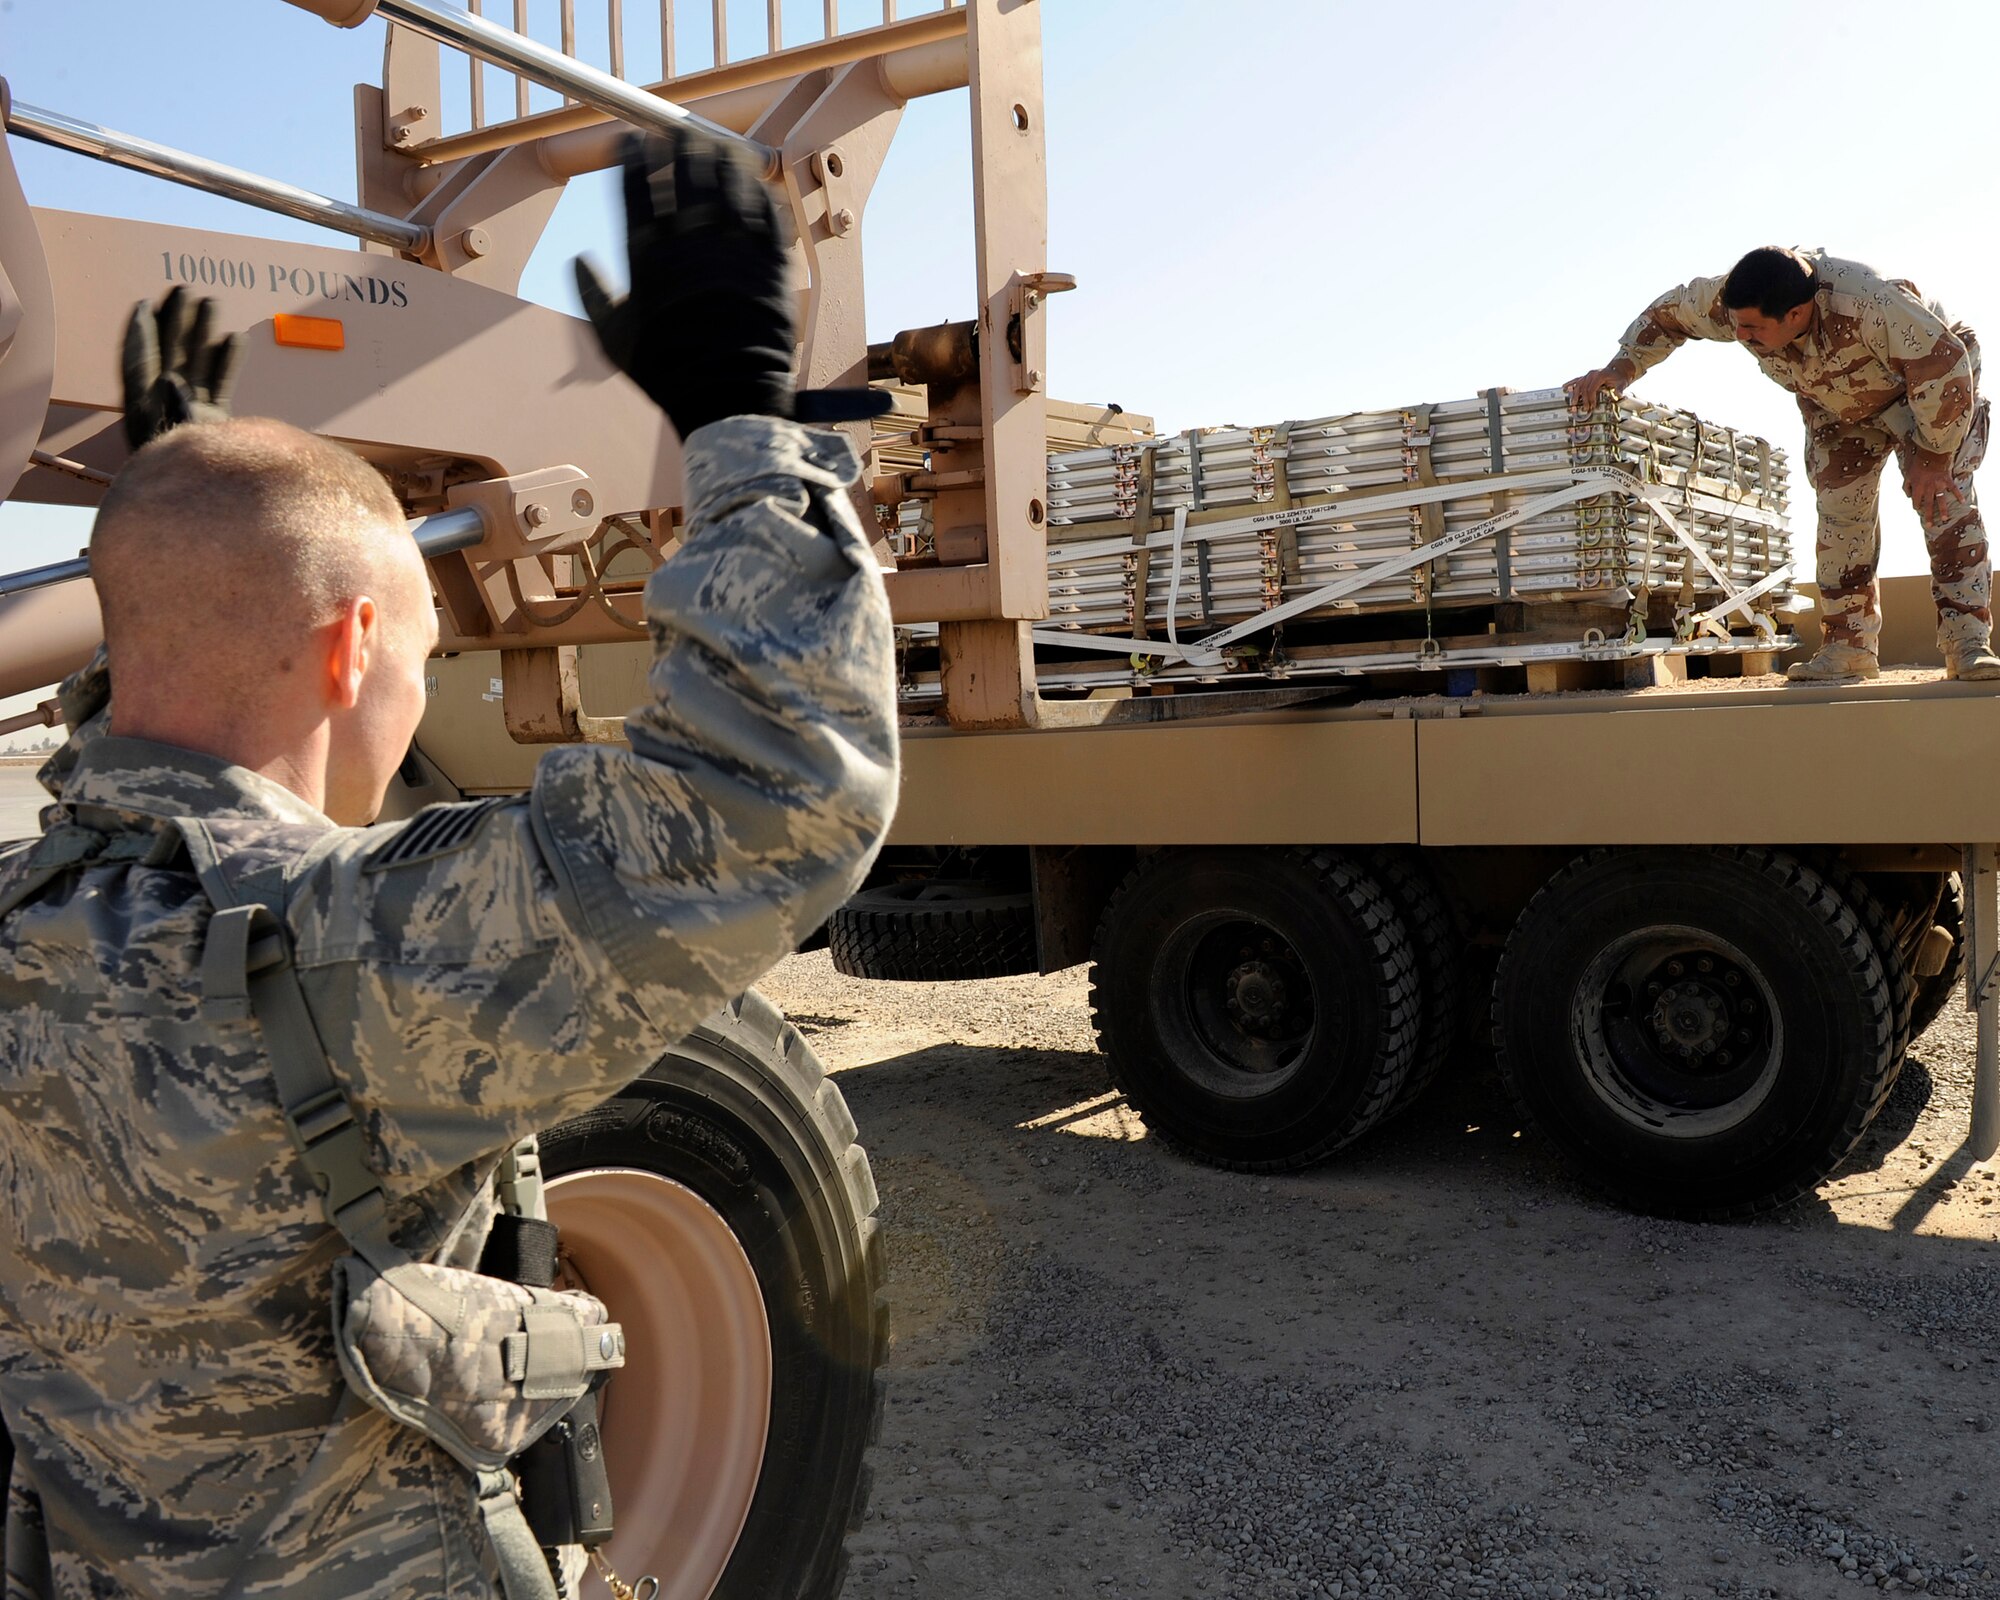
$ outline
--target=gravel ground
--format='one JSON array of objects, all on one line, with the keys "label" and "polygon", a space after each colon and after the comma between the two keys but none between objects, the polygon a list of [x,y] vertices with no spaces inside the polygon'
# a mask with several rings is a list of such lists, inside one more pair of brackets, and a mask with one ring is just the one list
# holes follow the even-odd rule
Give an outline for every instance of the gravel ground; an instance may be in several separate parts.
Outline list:
[{"label": "gravel ground", "polygon": [[855,1541],[848,1600],[894,1597],[1817,1596],[1880,1590],[2000,1600],[2000,1286],[2000,1180],[1954,1155],[1967,1121],[1972,1051],[1970,1019],[1952,1008],[1919,1043],[1867,1144],[1812,1200],[1756,1224],[1700,1226],[1635,1218],[1590,1198],[1514,1115],[1488,1065],[1469,1059],[1402,1118],[1316,1172],[1273,1179],[1218,1173],[1166,1153],[1110,1091],[1089,1030],[1085,972],[930,987],[840,979],[822,953],[789,959],[764,984],[834,1069],[862,1127],[882,1194],[896,1329],[873,1509]]}]

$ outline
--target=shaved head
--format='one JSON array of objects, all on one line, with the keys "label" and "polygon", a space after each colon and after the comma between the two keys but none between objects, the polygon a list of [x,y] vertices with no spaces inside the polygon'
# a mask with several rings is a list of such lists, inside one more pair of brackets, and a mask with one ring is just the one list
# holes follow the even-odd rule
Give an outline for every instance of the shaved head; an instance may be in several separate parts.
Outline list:
[{"label": "shaved head", "polygon": [[351,451],[268,418],[181,426],[137,453],[108,489],[90,537],[90,572],[100,600],[114,675],[164,672],[252,697],[274,676],[296,670],[305,636],[331,620],[355,595],[375,595],[399,614],[418,604],[428,614],[422,569],[399,505],[380,474]]},{"label": "shaved head", "polygon": [[437,639],[426,569],[396,499],[373,466],[339,446],[274,420],[248,418],[181,426],[138,451],[108,488],[93,528],[88,559],[103,618],[113,690],[111,729],[213,753],[278,779],[341,821],[368,821],[422,714],[425,658]]}]

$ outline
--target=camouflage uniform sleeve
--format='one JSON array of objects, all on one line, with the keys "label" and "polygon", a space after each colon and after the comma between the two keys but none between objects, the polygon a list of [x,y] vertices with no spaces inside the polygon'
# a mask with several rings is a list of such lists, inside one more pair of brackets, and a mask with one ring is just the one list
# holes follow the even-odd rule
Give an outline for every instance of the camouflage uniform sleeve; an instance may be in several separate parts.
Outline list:
[{"label": "camouflage uniform sleeve", "polygon": [[1975,399],[1975,374],[1968,348],[1948,324],[1913,293],[1897,284],[1884,284],[1880,294],[1869,296],[1863,303],[1859,332],[1866,347],[1905,384],[1905,399],[1915,420],[1914,444],[1921,450],[1948,460],[1958,451],[1970,426]]},{"label": "camouflage uniform sleeve", "polygon": [[1721,304],[1723,277],[1695,278],[1656,298],[1622,335],[1617,356],[1633,365],[1635,377],[1656,366],[1690,338],[1729,342],[1734,341],[1734,331]]},{"label": "camouflage uniform sleeve", "polygon": [[644,600],[654,646],[649,699],[625,724],[630,747],[570,745],[544,756],[529,796],[429,809],[404,823],[355,832],[324,856],[290,901],[301,971],[322,1035],[397,1190],[425,1183],[615,1094],[693,1026],[793,948],[856,888],[887,830],[899,782],[893,640],[884,585],[846,494],[858,463],[846,438],[767,418],[738,416],[695,431],[686,448],[689,519],[684,546],[651,577]]},{"label": "camouflage uniform sleeve", "polygon": [[543,759],[533,791],[535,827],[591,938],[605,950],[639,1000],[675,1038],[722,999],[742,990],[849,896],[884,835],[897,794],[898,764],[893,638],[883,580],[847,497],[859,463],[846,437],[758,417],[735,417],[696,431],[685,455],[690,516],[685,547],[652,577],[645,602],[657,654],[648,680],[654,697],[626,720],[630,751],[570,746]]}]

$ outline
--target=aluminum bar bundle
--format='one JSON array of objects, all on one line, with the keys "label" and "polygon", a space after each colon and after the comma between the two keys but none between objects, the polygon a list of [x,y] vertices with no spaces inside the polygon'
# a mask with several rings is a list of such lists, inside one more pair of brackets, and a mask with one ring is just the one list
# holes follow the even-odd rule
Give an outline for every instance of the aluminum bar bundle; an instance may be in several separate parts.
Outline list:
[{"label": "aluminum bar bundle", "polygon": [[[1050,455],[1048,548],[1050,617],[1033,635],[1045,653],[1120,654],[1195,671],[1243,670],[1246,640],[1259,672],[1284,672],[1276,642],[1281,624],[1418,612],[1415,634],[1429,638],[1454,632],[1439,612],[1512,603],[1576,602],[1615,609],[1622,646],[1634,649],[1672,617],[1666,649],[1768,650],[1778,631],[1771,615],[1793,600],[1786,455],[1762,440],[1675,410],[1622,399],[1577,414],[1561,390],[1489,391],[1473,399],[1250,428],[1212,429]],[[925,530],[915,501],[904,502],[900,530],[905,550],[920,550]],[[1411,664],[1407,651],[1345,662],[1338,670],[1382,670]]]}]

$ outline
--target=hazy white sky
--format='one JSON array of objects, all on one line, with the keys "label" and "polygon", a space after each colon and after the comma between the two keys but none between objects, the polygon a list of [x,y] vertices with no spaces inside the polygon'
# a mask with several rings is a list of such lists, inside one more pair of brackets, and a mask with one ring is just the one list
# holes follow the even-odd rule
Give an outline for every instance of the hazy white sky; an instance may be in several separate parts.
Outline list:
[{"label": "hazy white sky", "polygon": [[[1821,245],[1909,278],[1978,328],[2000,328],[1993,117],[1977,87],[2000,42],[2000,8],[1985,0],[1740,0],[1655,6],[1450,0],[1400,8],[1347,0],[1044,0],[1051,267],[1078,275],[1080,291],[1052,303],[1050,390],[1061,398],[1118,402],[1172,429],[1450,399],[1487,385],[1548,386],[1609,358],[1620,330],[1657,291],[1769,242]],[[0,64],[16,97],[338,195],[353,193],[350,84],[379,76],[382,24],[343,34],[276,0],[207,0],[198,8],[140,0],[0,0]],[[869,337],[972,311],[972,265],[964,92],[912,105],[867,215]],[[11,146],[31,202],[276,237],[339,240],[285,220],[15,140]],[[1697,344],[1645,379],[1639,393],[1759,432],[1797,455],[1797,411],[1740,350]],[[574,310],[566,261],[580,249],[616,261],[612,180],[603,174],[571,186],[525,285],[530,297]],[[68,557],[86,532],[78,514],[0,506],[0,570]],[[1885,572],[1923,570],[1921,540],[1892,480],[1885,500]],[[762,0],[730,0],[732,40],[761,38]],[[537,31],[553,31],[555,0],[532,0]],[[1810,549],[1811,506],[1795,495],[1794,524]],[[843,0],[850,26],[876,14],[871,0]],[[816,24],[818,0],[790,0],[792,17]]]}]

